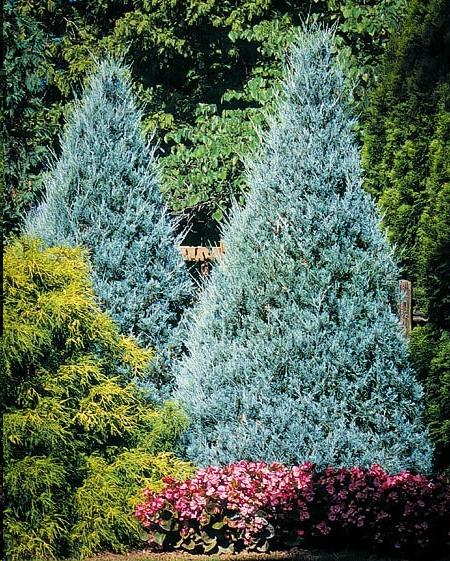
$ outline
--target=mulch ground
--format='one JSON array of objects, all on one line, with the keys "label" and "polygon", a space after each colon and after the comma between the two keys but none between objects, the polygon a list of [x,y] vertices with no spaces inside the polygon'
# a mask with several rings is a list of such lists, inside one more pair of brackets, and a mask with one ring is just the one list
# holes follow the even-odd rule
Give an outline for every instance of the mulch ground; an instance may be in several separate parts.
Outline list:
[{"label": "mulch ground", "polygon": [[[246,553],[227,555],[221,555],[213,554],[208,556],[204,555],[192,555],[178,552],[170,553],[155,553],[148,551],[141,551],[131,552],[123,555],[115,554],[100,554],[87,560],[90,561],[410,561],[406,559],[382,556],[367,552],[355,551],[328,552],[317,550],[296,549],[288,552],[273,552],[269,554],[253,553]],[[446,561],[446,559],[442,558],[434,561]]]}]

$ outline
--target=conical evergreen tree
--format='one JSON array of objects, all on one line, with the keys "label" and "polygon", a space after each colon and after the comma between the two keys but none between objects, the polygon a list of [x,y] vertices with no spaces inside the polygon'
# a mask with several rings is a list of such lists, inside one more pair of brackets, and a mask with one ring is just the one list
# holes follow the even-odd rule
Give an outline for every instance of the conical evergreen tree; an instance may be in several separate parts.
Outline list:
[{"label": "conical evergreen tree", "polygon": [[332,31],[317,28],[301,33],[292,51],[279,120],[272,123],[260,156],[249,166],[248,177],[251,193],[244,209],[235,209],[224,233],[225,259],[215,268],[195,310],[187,342],[188,351],[176,373],[177,395],[192,419],[187,452],[198,464],[221,464],[239,459],[258,459],[291,463],[310,460],[320,465],[368,465],[376,462],[393,472],[407,467],[429,471],[432,453],[421,420],[421,388],[408,364],[405,339],[397,316],[398,272],[389,246],[379,227],[380,219],[373,200],[362,190],[359,155],[352,131],[354,124],[347,107],[348,93],[340,65],[333,59],[334,39]]},{"label": "conical evergreen tree", "polygon": [[177,249],[173,225],[162,200],[154,151],[144,141],[141,134],[141,113],[134,101],[125,66],[108,59],[98,66],[67,124],[62,141],[62,151],[47,180],[44,202],[28,220],[27,231],[51,245],[80,244],[91,250],[94,286],[104,306],[126,334],[133,334],[143,344],[165,352],[174,345],[174,330],[190,297],[191,287],[187,272]]}]

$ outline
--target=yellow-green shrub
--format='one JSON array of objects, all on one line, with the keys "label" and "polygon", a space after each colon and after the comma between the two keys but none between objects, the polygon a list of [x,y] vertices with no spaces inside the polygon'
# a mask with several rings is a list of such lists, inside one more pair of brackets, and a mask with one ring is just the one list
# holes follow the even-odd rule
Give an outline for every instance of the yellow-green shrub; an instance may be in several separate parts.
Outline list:
[{"label": "yellow-green shrub", "polygon": [[[82,486],[77,489],[75,496],[76,510],[80,518],[71,531],[71,539],[82,544],[80,551],[82,556],[90,555],[96,551],[103,550],[126,551],[125,545],[130,543],[130,537],[137,541],[141,537],[146,538],[134,513],[134,508],[139,501],[143,499],[142,491],[144,487],[158,490],[162,488],[162,477],[171,475],[180,479],[187,478],[193,474],[193,466],[169,453],[160,453],[156,457],[142,448],[136,448],[119,453],[111,463],[96,454],[87,458],[87,474]],[[114,533],[110,531],[111,526],[115,529]]]},{"label": "yellow-green shrub", "polygon": [[133,508],[143,486],[156,485],[163,475],[186,477],[193,468],[171,454],[187,422],[174,403],[168,403],[159,409],[152,406],[148,394],[133,381],[145,372],[153,352],[138,347],[132,339],[121,336],[110,318],[99,309],[89,278],[89,266],[85,252],[78,248],[44,248],[38,240],[22,238],[11,243],[6,249],[4,259],[4,335],[2,343],[2,371],[6,505],[5,520],[5,536],[8,558],[12,561],[51,559],[69,554],[81,556],[102,549],[122,550],[139,539],[139,529],[134,519]]}]

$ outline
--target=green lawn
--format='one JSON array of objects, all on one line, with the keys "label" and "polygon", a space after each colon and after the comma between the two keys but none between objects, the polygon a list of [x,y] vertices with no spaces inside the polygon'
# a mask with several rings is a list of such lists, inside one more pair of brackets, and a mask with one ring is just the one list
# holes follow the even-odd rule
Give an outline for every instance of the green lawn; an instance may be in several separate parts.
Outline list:
[{"label": "green lawn", "polygon": [[[409,561],[404,558],[382,556],[372,553],[357,551],[326,552],[317,550],[306,550],[299,549],[289,552],[274,552],[270,554],[259,554],[215,555],[192,555],[180,553],[170,553],[160,554],[142,551],[129,553],[124,555],[112,554],[101,554],[89,559],[88,561]],[[444,558],[434,561],[446,561]]]}]

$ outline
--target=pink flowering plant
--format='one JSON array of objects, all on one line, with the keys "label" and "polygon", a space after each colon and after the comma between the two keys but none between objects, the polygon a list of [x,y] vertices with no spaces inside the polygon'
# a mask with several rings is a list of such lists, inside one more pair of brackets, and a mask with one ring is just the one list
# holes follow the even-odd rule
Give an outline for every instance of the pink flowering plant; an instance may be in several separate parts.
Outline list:
[{"label": "pink flowering plant", "polygon": [[368,469],[356,467],[345,469],[327,468],[317,475],[315,486],[316,496],[313,512],[314,519],[318,520],[322,534],[332,537],[372,544],[386,550],[413,553],[419,553],[424,551],[441,550],[449,545],[450,531],[448,514],[450,509],[450,485],[442,476],[432,479],[406,471],[393,475],[388,474],[377,464]]},{"label": "pink flowering plant", "polygon": [[450,504],[450,487],[443,478],[430,479],[407,472],[391,476],[376,464],[369,469],[356,468],[326,469],[318,472],[310,462],[292,468],[275,463],[241,461],[221,468],[214,466],[198,470],[193,478],[183,482],[167,477],[162,492],[145,491],[145,502],[136,507],[136,516],[148,532],[148,542],[154,550],[184,550],[194,553],[205,553],[249,551],[267,551],[274,548],[287,548],[306,541],[335,542],[351,540],[380,546],[384,549],[415,552],[445,547],[449,540],[448,515]]},{"label": "pink flowering plant", "polygon": [[313,471],[311,463],[290,469],[275,463],[268,465],[262,462],[242,461],[222,468],[212,467],[198,470],[194,477],[184,482],[179,482],[171,478],[165,478],[165,488],[159,493],[146,491],[146,502],[137,507],[136,516],[149,532],[149,544],[162,549],[183,549],[193,552],[229,552],[245,550],[267,551],[277,532],[285,534],[288,529],[295,526],[299,517],[309,518],[307,502],[313,501],[312,480]]}]

